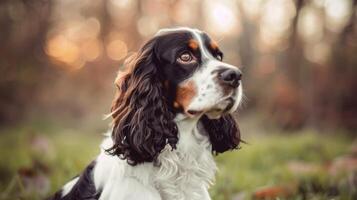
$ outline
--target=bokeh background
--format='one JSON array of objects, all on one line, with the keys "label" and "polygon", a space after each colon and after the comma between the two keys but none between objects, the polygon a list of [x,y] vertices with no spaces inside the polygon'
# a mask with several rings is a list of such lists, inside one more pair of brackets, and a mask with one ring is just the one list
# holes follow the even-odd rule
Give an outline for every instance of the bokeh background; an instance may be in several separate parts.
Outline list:
[{"label": "bokeh background", "polygon": [[83,169],[99,151],[97,147],[109,125],[111,120],[103,120],[103,115],[109,113],[114,91],[113,81],[124,60],[135,51],[161,28],[180,26],[195,27],[204,30],[217,40],[225,55],[224,61],[240,66],[244,74],[243,79],[246,102],[236,115],[245,141],[240,150],[216,157],[220,170],[217,176],[217,182],[210,191],[214,199],[357,199],[357,142],[356,138],[357,112],[357,0],[101,0],[1,0],[0,7],[0,199],[40,199],[50,194]]}]

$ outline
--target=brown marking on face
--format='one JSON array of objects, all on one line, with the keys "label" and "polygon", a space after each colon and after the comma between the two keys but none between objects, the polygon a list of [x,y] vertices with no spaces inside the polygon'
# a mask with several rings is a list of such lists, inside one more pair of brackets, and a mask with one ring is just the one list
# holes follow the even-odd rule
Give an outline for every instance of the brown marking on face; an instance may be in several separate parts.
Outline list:
[{"label": "brown marking on face", "polygon": [[173,104],[174,108],[179,109],[180,107],[179,103],[177,103],[176,100]]},{"label": "brown marking on face", "polygon": [[198,46],[198,42],[196,40],[192,39],[191,39],[188,44],[189,47],[193,50],[197,50],[199,45]]},{"label": "brown marking on face", "polygon": [[218,46],[217,42],[216,42],[212,40],[210,43],[210,47],[215,50],[219,49],[218,48]]},{"label": "brown marking on face", "polygon": [[185,111],[189,108],[188,107],[193,99],[196,95],[197,94],[196,87],[193,81],[190,81],[186,83],[177,87],[176,98],[175,103]]}]

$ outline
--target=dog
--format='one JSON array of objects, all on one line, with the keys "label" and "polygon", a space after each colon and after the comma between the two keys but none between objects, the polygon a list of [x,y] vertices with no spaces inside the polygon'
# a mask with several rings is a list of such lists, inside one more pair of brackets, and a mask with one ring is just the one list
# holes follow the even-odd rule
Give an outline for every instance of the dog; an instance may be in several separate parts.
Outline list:
[{"label": "dog", "polygon": [[242,74],[237,67],[223,62],[223,55],[217,43],[204,32],[196,29],[181,27],[160,30],[154,37],[145,43],[139,52],[127,59],[124,63],[126,70],[118,73],[115,83],[117,90],[110,114],[113,118],[113,125],[106,138],[101,145],[101,153],[81,174],[70,181],[50,199],[61,200],[75,199],[126,200],[207,200],[211,199],[208,190],[213,183],[217,169],[214,159],[214,155],[238,148],[241,141],[239,127],[231,114],[237,109],[242,100],[243,92],[241,80]]}]

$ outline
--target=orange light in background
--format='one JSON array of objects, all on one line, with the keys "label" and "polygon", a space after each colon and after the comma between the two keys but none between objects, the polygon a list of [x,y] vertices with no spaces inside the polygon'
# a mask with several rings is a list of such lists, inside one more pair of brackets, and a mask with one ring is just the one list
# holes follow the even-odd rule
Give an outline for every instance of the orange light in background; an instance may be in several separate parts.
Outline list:
[{"label": "orange light in background", "polygon": [[126,56],[128,52],[126,43],[121,40],[118,39],[110,41],[106,47],[106,51],[109,58],[113,59],[111,60],[116,60],[118,61],[122,59]]},{"label": "orange light in background", "polygon": [[93,61],[99,57],[102,51],[102,46],[100,42],[96,39],[88,41],[84,43],[83,43],[81,47],[81,51],[82,55],[86,61]]},{"label": "orange light in background", "polygon": [[64,36],[69,40],[73,42],[78,43],[85,41],[94,39],[98,37],[101,29],[101,27],[100,23],[98,19],[94,17],[90,17],[88,18],[78,18],[69,20],[65,20],[57,24],[51,31],[48,35],[59,34],[63,35]]},{"label": "orange light in background", "polygon": [[60,61],[66,64],[61,64],[58,66],[64,67],[68,70],[80,69],[88,62],[93,61],[99,57],[102,51],[102,45],[98,38],[101,28],[100,22],[97,18],[93,17],[86,18],[78,17],[71,20],[65,20],[57,25],[52,31],[48,33],[48,37],[47,42],[45,48],[47,54],[56,61]]},{"label": "orange light in background", "polygon": [[156,32],[159,28],[159,24],[157,20],[153,17],[143,15],[139,20],[138,19],[137,26],[138,32],[143,36],[150,36],[156,33]]},{"label": "orange light in background", "polygon": [[326,14],[326,18],[327,28],[332,31],[337,32],[341,31],[341,30],[346,24],[352,13],[352,8],[353,8],[351,0],[325,0],[325,4],[324,5]]},{"label": "orange light in background", "polygon": [[53,58],[60,61],[64,62],[68,64],[75,63],[76,61],[79,57],[80,52],[78,46],[74,43],[67,39],[65,36],[61,35],[56,35],[55,37],[51,38],[47,41],[47,44],[45,49],[47,54]]},{"label": "orange light in background", "polygon": [[186,0],[180,0],[182,1],[177,1],[173,10],[172,16],[174,21],[177,23],[187,25],[185,26],[194,24],[196,17],[196,16],[192,14],[195,12],[197,5],[194,1]]},{"label": "orange light in background", "polygon": [[100,23],[98,19],[94,17],[91,17],[84,21],[84,22],[81,28],[81,29],[78,34],[80,38],[91,38],[91,39],[95,38],[99,35],[101,28],[101,27]]},{"label": "orange light in background", "polygon": [[119,40],[126,41],[127,38],[130,38],[130,35],[124,31],[120,31],[114,30],[110,32],[108,36],[107,41]]},{"label": "orange light in background", "polygon": [[215,34],[220,35],[226,35],[239,34],[241,30],[237,8],[237,5],[235,1],[221,0],[222,1],[206,0],[203,5],[204,6],[203,10],[206,17],[206,26],[209,31]]}]

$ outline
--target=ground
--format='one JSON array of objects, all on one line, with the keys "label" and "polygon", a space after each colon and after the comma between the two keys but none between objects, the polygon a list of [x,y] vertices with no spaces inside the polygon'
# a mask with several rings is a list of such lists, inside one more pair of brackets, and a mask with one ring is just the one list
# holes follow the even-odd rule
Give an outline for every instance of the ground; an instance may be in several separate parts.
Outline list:
[{"label": "ground", "polygon": [[[356,159],[356,143],[353,137],[338,133],[321,133],[311,130],[303,130],[294,132],[272,131],[256,131],[242,131],[246,144],[242,144],[240,150],[223,154],[216,157],[219,168],[215,185],[211,188],[210,192],[214,200],[268,199],[351,199],[356,198],[356,191],[357,179],[356,170],[357,164]],[[0,134],[0,199],[40,199],[52,193],[83,169],[100,152],[98,147],[103,136],[100,130],[90,130],[79,127],[71,128],[61,128],[52,124],[43,126],[25,124],[17,127],[7,128],[2,128]]]}]

